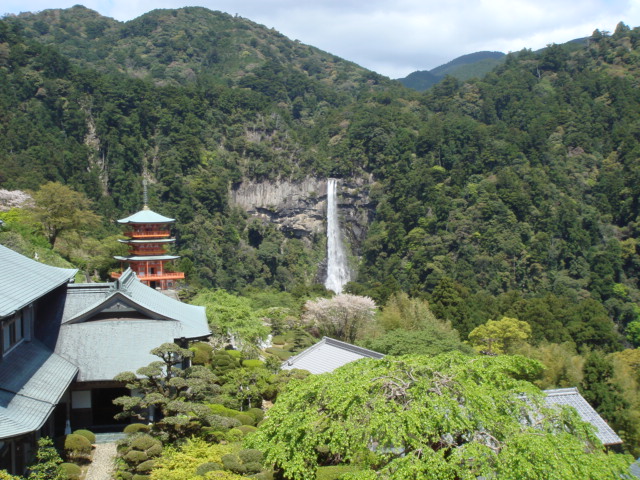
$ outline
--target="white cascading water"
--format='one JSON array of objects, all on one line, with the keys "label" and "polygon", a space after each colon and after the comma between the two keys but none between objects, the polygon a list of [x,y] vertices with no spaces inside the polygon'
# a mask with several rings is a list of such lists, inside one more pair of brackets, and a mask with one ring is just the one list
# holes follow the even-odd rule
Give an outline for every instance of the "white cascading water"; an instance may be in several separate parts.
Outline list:
[{"label": "white cascading water", "polygon": [[346,254],[343,245],[341,237],[337,204],[337,179],[328,179],[327,184],[327,273],[325,284],[326,289],[333,291],[338,294],[341,293],[344,286],[350,279],[350,273]]}]

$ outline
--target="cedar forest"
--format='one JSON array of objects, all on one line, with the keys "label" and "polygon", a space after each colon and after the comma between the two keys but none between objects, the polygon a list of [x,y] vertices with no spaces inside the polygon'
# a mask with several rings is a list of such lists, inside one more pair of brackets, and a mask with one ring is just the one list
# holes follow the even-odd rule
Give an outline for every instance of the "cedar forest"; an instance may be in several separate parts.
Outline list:
[{"label": "cedar forest", "polygon": [[[475,400],[479,409],[491,404],[483,395],[523,392],[535,398],[537,388],[579,387],[582,394],[623,438],[623,453],[640,456],[640,216],[640,29],[619,24],[614,33],[596,31],[583,41],[512,53],[487,76],[462,81],[450,76],[423,93],[244,19],[197,7],[153,11],[124,24],[77,5],[69,9],[3,17],[0,21],[0,189],[28,191],[34,203],[0,212],[2,244],[57,266],[74,265],[96,280],[106,281],[119,251],[117,220],[140,209],[144,176],[149,182],[149,205],[155,211],[176,219],[176,268],[188,276],[180,293],[185,301],[205,305],[216,340],[193,349],[194,361],[208,371],[183,373],[193,385],[182,409],[167,401],[166,419],[192,414],[195,425],[167,422],[144,441],[163,443],[157,460],[122,460],[121,478],[317,478],[353,478],[549,478],[549,472],[564,472],[562,478],[618,478],[631,457],[603,453],[573,417],[552,420],[572,427],[526,443],[518,420],[486,432],[499,446],[466,431],[444,445],[456,422],[433,424],[427,440],[383,435],[320,396],[327,389],[349,408],[369,408],[339,389],[350,378],[366,379],[375,403],[384,399],[387,385],[373,386],[378,378],[408,376],[403,399],[423,401],[433,388]],[[306,242],[270,223],[258,221],[230,202],[229,190],[243,181],[298,181],[308,178],[366,178],[372,218],[361,244],[352,246],[358,276],[345,287],[348,294],[374,300],[350,320],[348,341],[390,355],[409,355],[398,360],[360,362],[328,376],[305,379],[302,373],[278,373],[279,361],[325,334],[340,337],[343,331],[323,321],[318,301],[332,297],[317,279],[327,244],[319,235]],[[552,447],[583,466],[522,464],[514,458],[541,458]],[[306,420],[315,431],[299,453],[288,452],[286,444]],[[345,424],[341,434],[312,415],[333,407]],[[255,424],[264,415],[255,408],[263,400],[275,401],[273,415],[256,428],[243,412],[253,411]],[[245,341],[241,357],[224,351],[224,336],[232,333]],[[262,353],[255,346],[271,332],[275,346]],[[406,406],[407,422],[425,421],[420,412]],[[187,451],[198,452],[199,465],[187,466]],[[406,369],[421,372],[436,384],[426,385]],[[378,434],[386,451],[366,446]],[[141,406],[122,399],[125,413]],[[498,403],[495,416],[515,407]],[[401,444],[406,455],[401,456],[388,447]],[[588,455],[572,441],[590,444]],[[121,378],[140,388],[133,375]],[[476,377],[483,394],[467,380]],[[380,419],[392,413],[380,405]],[[203,388],[206,378],[217,388]]]}]

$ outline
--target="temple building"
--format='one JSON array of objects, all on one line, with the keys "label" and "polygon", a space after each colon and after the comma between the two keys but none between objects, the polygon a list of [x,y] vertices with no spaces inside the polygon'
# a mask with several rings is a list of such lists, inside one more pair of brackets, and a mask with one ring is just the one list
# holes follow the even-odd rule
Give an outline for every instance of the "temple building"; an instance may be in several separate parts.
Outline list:
[{"label": "temple building", "polygon": [[[175,220],[159,214],[149,209],[146,204],[142,210],[128,217],[118,220],[119,223],[128,226],[125,235],[129,238],[119,241],[128,245],[130,255],[113,257],[121,262],[121,270],[127,265],[137,276],[140,281],[148,286],[162,290],[174,288],[176,281],[184,279],[184,272],[170,272],[165,269],[167,263],[180,257],[167,254],[166,246],[175,242],[175,238],[171,237],[170,226]],[[112,278],[116,279],[120,277],[121,273],[111,273]]]}]

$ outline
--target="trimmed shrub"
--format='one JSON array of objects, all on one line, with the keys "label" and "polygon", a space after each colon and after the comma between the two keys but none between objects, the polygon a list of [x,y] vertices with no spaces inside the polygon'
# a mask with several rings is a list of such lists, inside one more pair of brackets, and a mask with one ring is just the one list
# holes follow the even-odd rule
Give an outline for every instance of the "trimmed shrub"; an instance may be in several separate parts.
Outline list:
[{"label": "trimmed shrub", "polygon": [[233,417],[240,421],[243,425],[255,425],[256,421],[255,417],[249,414],[245,413],[241,413]]},{"label": "trimmed shrub", "polygon": [[264,455],[260,450],[254,449],[243,449],[238,452],[238,456],[242,461],[244,463],[262,463]]},{"label": "trimmed shrub", "polygon": [[151,476],[147,475],[139,474],[135,474],[134,476],[133,474],[132,480],[149,480]]},{"label": "trimmed shrub", "polygon": [[249,409],[246,413],[253,416],[255,418],[256,422],[256,423],[262,421],[264,418],[264,414],[263,410],[259,408],[254,407]]},{"label": "trimmed shrub", "polygon": [[207,473],[211,471],[219,470],[223,470],[223,466],[219,463],[215,462],[207,462],[200,465],[196,468],[196,475],[200,476],[204,476]]},{"label": "trimmed shrub", "polygon": [[264,362],[261,361],[256,359],[246,359],[248,360],[243,360],[242,365],[247,368],[260,368],[264,366]]},{"label": "trimmed shrub", "polygon": [[85,457],[90,455],[92,446],[88,439],[81,435],[74,434],[70,434],[65,437],[64,449],[67,454],[70,458],[81,457]]},{"label": "trimmed shrub", "polygon": [[238,442],[242,440],[244,436],[244,433],[238,428],[233,428],[227,432],[225,436],[227,441],[232,442]]},{"label": "trimmed shrub", "polygon": [[123,431],[127,434],[133,434],[141,432],[145,433],[149,432],[151,428],[150,425],[148,425],[140,423],[133,423],[126,426]]},{"label": "trimmed shrub", "polygon": [[64,477],[68,480],[78,480],[81,475],[81,468],[77,465],[73,463],[61,463],[59,467]]},{"label": "trimmed shrub", "polygon": [[205,439],[209,442],[214,443],[218,443],[226,439],[226,433],[223,431],[217,430],[213,427],[209,427],[207,428],[203,428],[202,431]]},{"label": "trimmed shrub", "polygon": [[242,352],[238,350],[225,350],[225,353],[232,357],[236,359],[240,359],[242,356]]},{"label": "trimmed shrub", "polygon": [[277,357],[282,361],[286,360],[291,357],[292,354],[283,350],[279,348],[274,347],[270,347],[265,350],[266,352],[276,356]]},{"label": "trimmed shrub", "polygon": [[245,473],[246,471],[245,467],[242,463],[238,456],[233,454],[229,454],[222,456],[222,462],[226,470],[229,470],[235,473]]},{"label": "trimmed shrub", "polygon": [[80,429],[73,432],[73,434],[75,434],[83,436],[92,444],[94,444],[96,440],[96,437],[94,433],[88,430],[84,429]]},{"label": "trimmed shrub", "polygon": [[249,425],[242,425],[235,428],[242,431],[245,436],[250,433],[252,433],[256,431],[257,429],[257,427]]},{"label": "trimmed shrub", "polygon": [[137,465],[148,460],[148,455],[143,451],[135,450],[131,450],[123,457],[126,462],[131,465]]},{"label": "trimmed shrub", "polygon": [[277,335],[272,338],[272,344],[277,345],[283,345],[287,342],[286,341],[285,337],[281,335]]},{"label": "trimmed shrub", "polygon": [[145,461],[141,463],[136,467],[136,471],[143,474],[151,471],[155,465],[156,461],[152,459]]},{"label": "trimmed shrub", "polygon": [[162,443],[158,443],[153,445],[144,452],[150,457],[150,458],[160,456],[162,453],[163,448],[161,444]]},{"label": "trimmed shrub", "polygon": [[251,477],[255,480],[274,480],[273,472],[269,471],[262,471]]},{"label": "trimmed shrub", "polygon": [[152,446],[162,444],[159,440],[147,434],[141,434],[141,435],[133,439],[130,444],[131,448],[137,450],[144,451],[151,448]]},{"label": "trimmed shrub", "polygon": [[238,415],[242,413],[240,411],[228,408],[223,405],[219,404],[209,404],[206,406],[211,410],[212,414],[217,415],[234,418]]},{"label": "trimmed shrub", "polygon": [[134,475],[130,472],[123,470],[119,470],[117,474],[117,478],[120,480],[132,480],[133,476]]},{"label": "trimmed shrub", "polygon": [[261,463],[253,462],[249,462],[251,463],[245,463],[243,466],[245,470],[246,473],[253,474],[260,472],[263,468]]},{"label": "trimmed shrub", "polygon": [[212,346],[207,343],[203,342],[197,342],[190,347],[190,350],[194,352],[194,356],[192,358],[192,363],[195,365],[205,365],[210,363],[213,356],[213,350]]}]

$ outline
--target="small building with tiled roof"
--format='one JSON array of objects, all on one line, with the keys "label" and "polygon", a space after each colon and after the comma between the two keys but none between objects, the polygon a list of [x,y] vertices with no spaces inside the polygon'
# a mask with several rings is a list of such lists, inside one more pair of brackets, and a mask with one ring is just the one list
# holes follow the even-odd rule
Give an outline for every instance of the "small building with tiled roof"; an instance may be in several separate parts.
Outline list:
[{"label": "small building with tiled roof", "polygon": [[113,416],[118,411],[112,403],[114,397],[129,394],[122,384],[112,381],[116,375],[124,371],[134,371],[158,359],[149,351],[164,343],[175,342],[187,347],[189,341],[204,339],[210,335],[204,307],[185,304],[142,283],[130,269],[121,274],[117,280],[109,283],[72,284],[77,270],[47,266],[0,245],[0,263],[4,274],[0,277],[0,468],[15,473],[22,473],[35,448],[38,436],[57,436],[69,428],[92,427],[115,423]]},{"label": "small building with tiled roof", "polygon": [[305,350],[283,362],[282,369],[288,370],[295,369],[299,369],[306,370],[313,374],[318,374],[331,372],[337,368],[362,358],[370,358],[381,359],[385,355],[380,353],[327,337],[325,336],[318,342]]},{"label": "small building with tiled roof", "polygon": [[569,406],[575,408],[582,420],[589,423],[595,427],[596,431],[596,435],[603,445],[610,446],[621,444],[622,440],[616,433],[585,399],[582,397],[577,388],[564,388],[560,389],[544,390],[545,398],[545,404],[548,406]]}]

